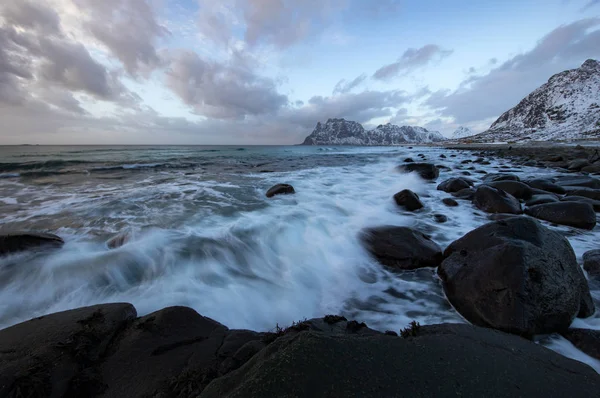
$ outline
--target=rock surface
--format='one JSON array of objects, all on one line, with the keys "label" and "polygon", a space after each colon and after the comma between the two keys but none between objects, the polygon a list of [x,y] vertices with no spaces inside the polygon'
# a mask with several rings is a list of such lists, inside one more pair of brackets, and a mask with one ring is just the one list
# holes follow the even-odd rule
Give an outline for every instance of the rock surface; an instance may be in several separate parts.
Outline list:
[{"label": "rock surface", "polygon": [[438,185],[437,189],[445,192],[452,193],[460,191],[460,190],[469,188],[473,184],[465,179],[461,178],[452,178],[442,182]]},{"label": "rock surface", "polygon": [[394,195],[394,199],[397,205],[409,211],[414,211],[423,208],[424,206],[417,194],[410,190],[406,189],[406,190],[401,191]]},{"label": "rock surface", "polygon": [[63,239],[53,234],[33,232],[17,232],[13,233],[0,235],[0,255],[16,253],[29,250],[40,249],[57,248],[62,247],[64,243]]},{"label": "rock surface", "polygon": [[595,250],[591,250],[583,254],[583,267],[588,273],[592,277],[600,277],[600,249]]},{"label": "rock surface", "polygon": [[294,194],[295,192],[294,188],[290,185],[288,184],[276,184],[267,191],[266,196],[268,198],[270,198],[276,195],[289,194]]},{"label": "rock surface", "polygon": [[586,279],[576,260],[575,255],[568,241],[561,235],[542,226],[539,222],[527,217],[516,217],[489,223],[472,231],[450,245],[444,252],[445,259],[438,270],[447,296],[458,312],[474,324],[493,328],[520,335],[529,336],[566,330],[577,315],[588,316],[593,312],[593,305]]},{"label": "rock surface", "polygon": [[527,200],[533,196],[533,192],[531,188],[527,185],[521,182],[517,181],[503,181],[497,181],[486,183],[491,186],[502,190],[513,196],[518,199]]},{"label": "rock surface", "polygon": [[577,202],[560,202],[552,203],[542,204],[526,208],[525,213],[533,217],[554,223],[579,228],[591,230],[596,224],[596,214],[593,208],[589,203]]},{"label": "rock surface", "polygon": [[561,335],[568,340],[576,347],[588,355],[596,359],[600,360],[600,331],[596,330],[582,329],[570,329]]},{"label": "rock surface", "polygon": [[420,232],[407,227],[386,226],[382,227],[372,228],[366,230],[361,233],[361,240],[369,252],[381,263],[389,267],[406,270],[410,270],[425,267],[436,267],[442,262],[442,252],[440,247],[427,236]]},{"label": "rock surface", "polygon": [[417,172],[420,176],[422,178],[426,180],[434,180],[438,178],[439,174],[439,169],[435,165],[428,163],[410,163],[398,166],[398,170],[402,172]]},{"label": "rock surface", "polygon": [[473,197],[473,204],[478,208],[488,213],[497,213],[518,214],[522,213],[521,205],[517,199],[504,191],[494,187],[486,185],[481,185],[476,190]]}]

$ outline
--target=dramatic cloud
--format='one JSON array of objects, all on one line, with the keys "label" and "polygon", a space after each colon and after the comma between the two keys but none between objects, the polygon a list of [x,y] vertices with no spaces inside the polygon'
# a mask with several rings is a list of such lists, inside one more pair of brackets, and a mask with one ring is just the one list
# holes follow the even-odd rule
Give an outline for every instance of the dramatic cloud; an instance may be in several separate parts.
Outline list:
[{"label": "dramatic cloud", "polygon": [[74,0],[79,7],[86,19],[84,25],[94,37],[107,47],[123,64],[128,73],[135,76],[139,73],[146,74],[153,69],[159,66],[161,62],[155,46],[158,39],[167,35],[168,31],[158,23],[153,10],[146,0]]},{"label": "dramatic cloud", "polygon": [[579,66],[588,58],[600,57],[600,29],[600,18],[589,18],[559,27],[543,37],[531,51],[515,56],[483,76],[471,76],[463,82],[457,91],[440,90],[434,94],[425,102],[430,106],[439,110],[441,115],[452,117],[460,124],[498,116],[515,105],[524,97],[536,88],[545,83],[553,74]]},{"label": "dramatic cloud", "polygon": [[198,114],[219,119],[241,119],[250,115],[271,114],[275,112],[287,103],[287,97],[278,93],[274,81],[258,75],[251,69],[240,62],[230,65],[226,65],[201,58],[198,54],[191,52],[182,52],[173,59],[168,72],[167,85],[187,104],[193,107]]},{"label": "dramatic cloud", "polygon": [[343,79],[338,82],[334,87],[333,94],[344,94],[349,92],[361,84],[366,80],[367,76],[366,74],[361,74],[361,75],[350,81]]},{"label": "dramatic cloud", "polygon": [[400,58],[395,62],[384,66],[377,70],[373,75],[373,79],[388,81],[400,75],[404,75],[427,65],[432,62],[440,60],[452,54],[452,50],[445,50],[434,44],[429,44],[418,49],[412,48],[406,50]]}]

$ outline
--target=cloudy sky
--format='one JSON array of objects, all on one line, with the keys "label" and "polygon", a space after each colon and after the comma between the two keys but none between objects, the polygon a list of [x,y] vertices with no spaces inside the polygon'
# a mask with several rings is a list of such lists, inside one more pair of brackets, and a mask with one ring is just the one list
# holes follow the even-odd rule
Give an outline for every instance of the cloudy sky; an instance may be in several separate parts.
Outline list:
[{"label": "cloudy sky", "polygon": [[301,142],[317,123],[337,116],[361,122],[367,127],[389,122],[401,125],[419,125],[448,134],[461,125],[480,133],[496,118],[555,73],[580,66],[587,58],[600,58],[600,0],[130,0],[4,0],[0,2],[0,144],[293,144]]}]

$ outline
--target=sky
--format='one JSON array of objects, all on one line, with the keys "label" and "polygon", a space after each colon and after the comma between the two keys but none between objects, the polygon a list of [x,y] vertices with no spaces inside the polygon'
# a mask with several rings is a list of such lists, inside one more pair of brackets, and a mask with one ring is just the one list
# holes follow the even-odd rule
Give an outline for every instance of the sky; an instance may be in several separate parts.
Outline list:
[{"label": "sky", "polygon": [[118,144],[133,145],[298,144],[320,123],[338,117],[361,122],[367,129],[385,123],[422,126],[449,136],[460,125],[482,133],[503,113],[558,72],[579,67],[587,58],[600,59],[600,0],[173,0],[4,0],[0,2],[0,144]]}]

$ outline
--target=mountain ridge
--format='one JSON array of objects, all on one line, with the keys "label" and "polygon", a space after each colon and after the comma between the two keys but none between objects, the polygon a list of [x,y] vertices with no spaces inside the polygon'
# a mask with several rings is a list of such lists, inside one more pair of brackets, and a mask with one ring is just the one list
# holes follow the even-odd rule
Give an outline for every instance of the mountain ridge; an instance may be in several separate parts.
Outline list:
[{"label": "mountain ridge", "polygon": [[368,146],[383,146],[398,145],[408,143],[431,143],[444,141],[446,138],[436,131],[430,131],[422,127],[416,126],[399,126],[388,123],[384,125],[380,125],[371,130],[365,130],[360,123],[342,118],[330,118],[324,123],[318,122],[314,130],[304,141],[301,145],[345,145]]}]

